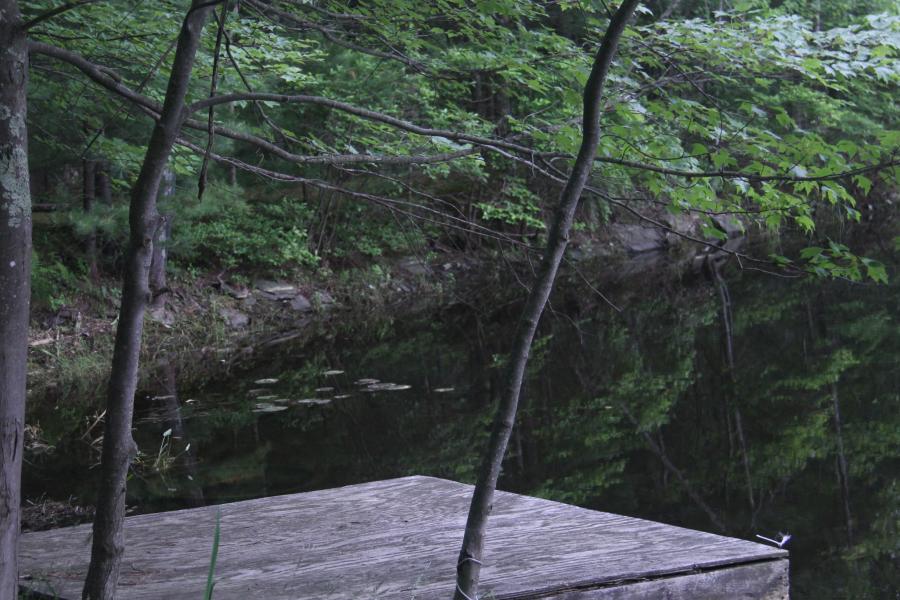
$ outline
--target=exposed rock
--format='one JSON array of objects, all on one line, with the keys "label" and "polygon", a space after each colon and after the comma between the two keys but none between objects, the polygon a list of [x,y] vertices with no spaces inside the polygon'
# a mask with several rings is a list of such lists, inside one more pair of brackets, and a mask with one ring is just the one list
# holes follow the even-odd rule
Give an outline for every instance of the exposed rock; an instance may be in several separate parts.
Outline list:
[{"label": "exposed rock", "polygon": [[313,295],[313,300],[318,306],[324,307],[335,303],[335,299],[326,291],[316,291]]},{"label": "exposed rock", "polygon": [[743,236],[745,232],[742,223],[733,215],[717,215],[712,217],[712,219],[718,228],[727,234],[728,238],[735,238]]},{"label": "exposed rock", "polygon": [[637,254],[664,250],[667,244],[665,236],[659,229],[646,227],[640,225],[614,224],[609,226],[610,235],[619,247],[630,254]]},{"label": "exposed rock", "polygon": [[292,298],[298,294],[297,288],[293,285],[282,282],[275,282],[267,280],[257,280],[254,284],[255,288],[264,294],[264,296],[275,300],[287,300]]},{"label": "exposed rock", "polygon": [[229,327],[237,329],[245,327],[249,325],[250,319],[248,315],[236,309],[226,307],[219,309],[219,313]]},{"label": "exposed rock", "polygon": [[163,306],[162,307],[150,308],[147,312],[148,316],[151,320],[160,324],[166,327],[170,327],[174,325],[176,318],[174,312]]},{"label": "exposed rock", "polygon": [[400,260],[397,264],[397,268],[402,270],[411,275],[416,276],[423,276],[431,274],[432,270],[427,262],[416,256],[412,256]]},{"label": "exposed rock", "polygon": [[226,290],[229,295],[236,299],[242,300],[250,297],[251,292],[249,288],[241,287],[230,287],[226,289]]},{"label": "exposed rock", "polygon": [[699,220],[695,215],[682,213],[676,214],[666,213],[659,219],[673,231],[664,231],[664,235],[669,245],[677,245],[685,242],[686,240],[678,234],[688,235],[696,237],[700,229],[699,224]]},{"label": "exposed rock", "polygon": [[297,294],[294,298],[291,299],[290,304],[291,309],[302,312],[305,312],[313,310],[313,306],[311,302],[305,296],[301,294]]}]

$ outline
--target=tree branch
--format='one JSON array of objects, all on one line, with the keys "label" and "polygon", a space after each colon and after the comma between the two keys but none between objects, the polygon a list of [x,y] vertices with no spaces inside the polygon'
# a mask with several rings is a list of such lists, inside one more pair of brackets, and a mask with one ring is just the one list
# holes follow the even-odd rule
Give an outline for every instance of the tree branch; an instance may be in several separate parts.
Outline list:
[{"label": "tree branch", "polygon": [[242,101],[265,101],[289,104],[311,104],[324,106],[369,120],[386,124],[401,130],[428,137],[442,137],[455,141],[467,142],[487,146],[498,147],[526,154],[537,154],[534,149],[507,141],[484,137],[450,130],[436,129],[419,125],[388,115],[324,97],[307,95],[292,95],[260,92],[252,93],[246,92],[225,94],[195,102],[189,108],[189,112],[196,112],[214,105]]},{"label": "tree branch", "polygon": [[[537,159],[572,158],[567,154],[556,152],[542,152],[511,141],[474,135],[456,131],[421,126],[386,114],[318,96],[247,92],[219,95],[196,102],[188,107],[188,112],[196,112],[220,104],[242,101],[266,101],[286,103],[306,103],[324,106],[376,122],[383,123],[404,131],[428,137],[442,137],[453,141],[470,143],[509,156],[504,150]],[[448,161],[475,153],[475,148],[436,155],[402,156],[387,156],[354,154],[296,155],[260,137],[216,126],[216,132],[224,137],[252,144],[285,160],[299,164],[337,164],[360,163],[397,164],[429,164]],[[875,165],[867,165],[840,172],[817,176],[762,175],[737,171],[687,171],[610,157],[595,157],[594,162],[614,164],[634,169],[693,179],[710,178],[742,179],[753,182],[778,181],[782,182],[829,181],[894,167],[900,165],[900,159],[895,158]],[[120,83],[114,73],[88,61],[76,53],[40,42],[30,41],[29,48],[33,52],[50,56],[74,65],[100,85],[138,105],[158,113],[160,108],[158,103],[133,91]],[[191,129],[207,130],[208,125],[188,118],[184,124]]]},{"label": "tree branch", "polygon": [[80,0],[72,2],[68,2],[57,7],[44,12],[36,16],[23,24],[22,29],[27,31],[43,22],[68,11],[78,8],[82,6],[98,2],[100,0]]},{"label": "tree branch", "polygon": [[[215,44],[209,96],[214,97],[217,91],[219,67],[221,50],[227,15],[227,3],[224,3],[217,21],[218,26]],[[208,114],[207,129],[208,140],[198,180],[198,199],[202,199],[207,182],[209,155],[212,150],[214,143],[216,129],[214,119],[214,113],[215,107],[210,106]]]},{"label": "tree branch", "polygon": [[[298,164],[343,164],[362,163],[403,165],[418,164],[432,164],[450,161],[477,153],[477,149],[468,148],[453,152],[430,155],[405,155],[333,154],[309,155],[294,154],[263,138],[250,134],[233,130],[216,125],[215,130],[218,135],[238,141],[249,143],[284,160]],[[137,106],[147,110],[152,115],[158,115],[162,108],[159,103],[121,84],[114,73],[87,60],[78,54],[46,43],[29,41],[29,49],[32,53],[41,54],[73,65],[102,87],[130,101]],[[186,119],[184,125],[189,128],[208,132],[208,124],[194,119]]]},{"label": "tree branch", "polygon": [[[369,201],[384,206],[389,206],[393,210],[398,206],[423,211],[434,216],[427,221],[435,224],[465,231],[477,235],[494,239],[529,250],[531,246],[504,233],[479,224],[465,218],[452,215],[421,204],[354,190],[318,179],[302,177],[249,164],[241,160],[210,152],[210,159],[274,181],[306,184],[327,191],[341,194],[352,198]],[[175,142],[191,150],[198,155],[203,156],[207,153],[204,148],[180,136]],[[405,212],[406,215],[421,219],[422,217],[411,212]],[[437,220],[439,217],[447,221]]]},{"label": "tree branch", "polygon": [[247,4],[264,16],[270,13],[301,28],[312,29],[318,32],[327,40],[336,45],[358,52],[379,58],[397,61],[419,72],[425,72],[429,70],[424,64],[414,60],[398,52],[390,53],[362,46],[350,41],[339,38],[321,24],[301,19],[293,14],[270,5],[261,3],[254,0],[246,0]]},{"label": "tree branch", "polygon": [[[539,152],[532,148],[504,140],[500,140],[448,130],[434,129],[416,124],[388,115],[324,97],[304,95],[292,95],[269,93],[234,93],[221,95],[194,103],[189,110],[195,112],[216,104],[240,101],[265,101],[285,103],[306,103],[324,106],[420,135],[432,137],[442,137],[456,141],[469,142],[488,148],[501,148],[541,158],[561,158],[572,159],[571,155],[557,152]],[[610,157],[595,157],[594,162],[613,164],[635,169],[688,178],[712,178],[741,179],[754,182],[776,181],[785,182],[824,181],[835,180],[900,165],[900,159],[895,158],[875,165],[868,165],[836,173],[818,176],[763,175],[737,171],[690,171],[670,168]]]}]

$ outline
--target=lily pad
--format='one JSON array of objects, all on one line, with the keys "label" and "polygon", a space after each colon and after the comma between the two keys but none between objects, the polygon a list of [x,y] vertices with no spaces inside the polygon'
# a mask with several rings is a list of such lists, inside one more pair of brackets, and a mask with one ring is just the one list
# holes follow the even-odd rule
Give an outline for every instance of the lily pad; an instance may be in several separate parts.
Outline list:
[{"label": "lily pad", "polygon": [[452,392],[456,389],[453,387],[445,387],[441,388],[435,388],[432,392],[439,393],[447,393]]},{"label": "lily pad", "polygon": [[341,370],[328,370],[323,373],[324,376],[333,376],[340,375],[345,373],[345,371]]},{"label": "lily pad", "polygon": [[367,392],[378,392],[401,391],[411,389],[412,385],[389,383],[376,383],[368,386],[362,391]]},{"label": "lily pad", "polygon": [[265,378],[257,380],[254,383],[257,385],[270,385],[274,384],[278,382],[278,378]]},{"label": "lily pad", "polygon": [[331,403],[331,399],[307,398],[309,399],[304,399],[296,400],[293,404],[300,406],[325,405]]},{"label": "lily pad", "polygon": [[315,392],[321,393],[330,392],[334,391],[335,387],[319,387],[321,388],[316,388]]},{"label": "lily pad", "polygon": [[257,403],[255,409],[252,411],[255,413],[268,413],[279,412],[287,409],[287,406],[277,406],[272,404],[266,403]]},{"label": "lily pad", "polygon": [[368,386],[370,385],[379,383],[378,379],[367,378],[363,378],[358,380],[354,382],[356,385],[364,386]]}]

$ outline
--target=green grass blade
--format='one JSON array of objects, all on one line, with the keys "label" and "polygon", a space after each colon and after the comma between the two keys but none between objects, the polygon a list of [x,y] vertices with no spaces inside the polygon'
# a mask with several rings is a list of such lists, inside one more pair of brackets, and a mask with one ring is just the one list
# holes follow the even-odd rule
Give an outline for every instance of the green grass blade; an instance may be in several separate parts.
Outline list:
[{"label": "green grass blade", "polygon": [[215,530],[209,569],[204,596],[204,600],[212,600],[214,587],[215,586],[214,577],[217,559],[220,537],[220,522],[221,514],[220,510],[217,509]]}]

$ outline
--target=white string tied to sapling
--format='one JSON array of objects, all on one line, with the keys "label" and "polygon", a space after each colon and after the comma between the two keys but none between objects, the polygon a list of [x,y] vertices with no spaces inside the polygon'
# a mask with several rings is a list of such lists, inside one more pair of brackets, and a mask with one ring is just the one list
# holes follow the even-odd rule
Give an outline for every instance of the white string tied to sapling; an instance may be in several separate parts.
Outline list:
[{"label": "white string tied to sapling", "polygon": [[756,533],[756,537],[777,546],[779,548],[783,548],[791,541],[792,537],[791,533],[785,533],[779,532],[778,537],[779,535],[780,540],[776,540]]}]

